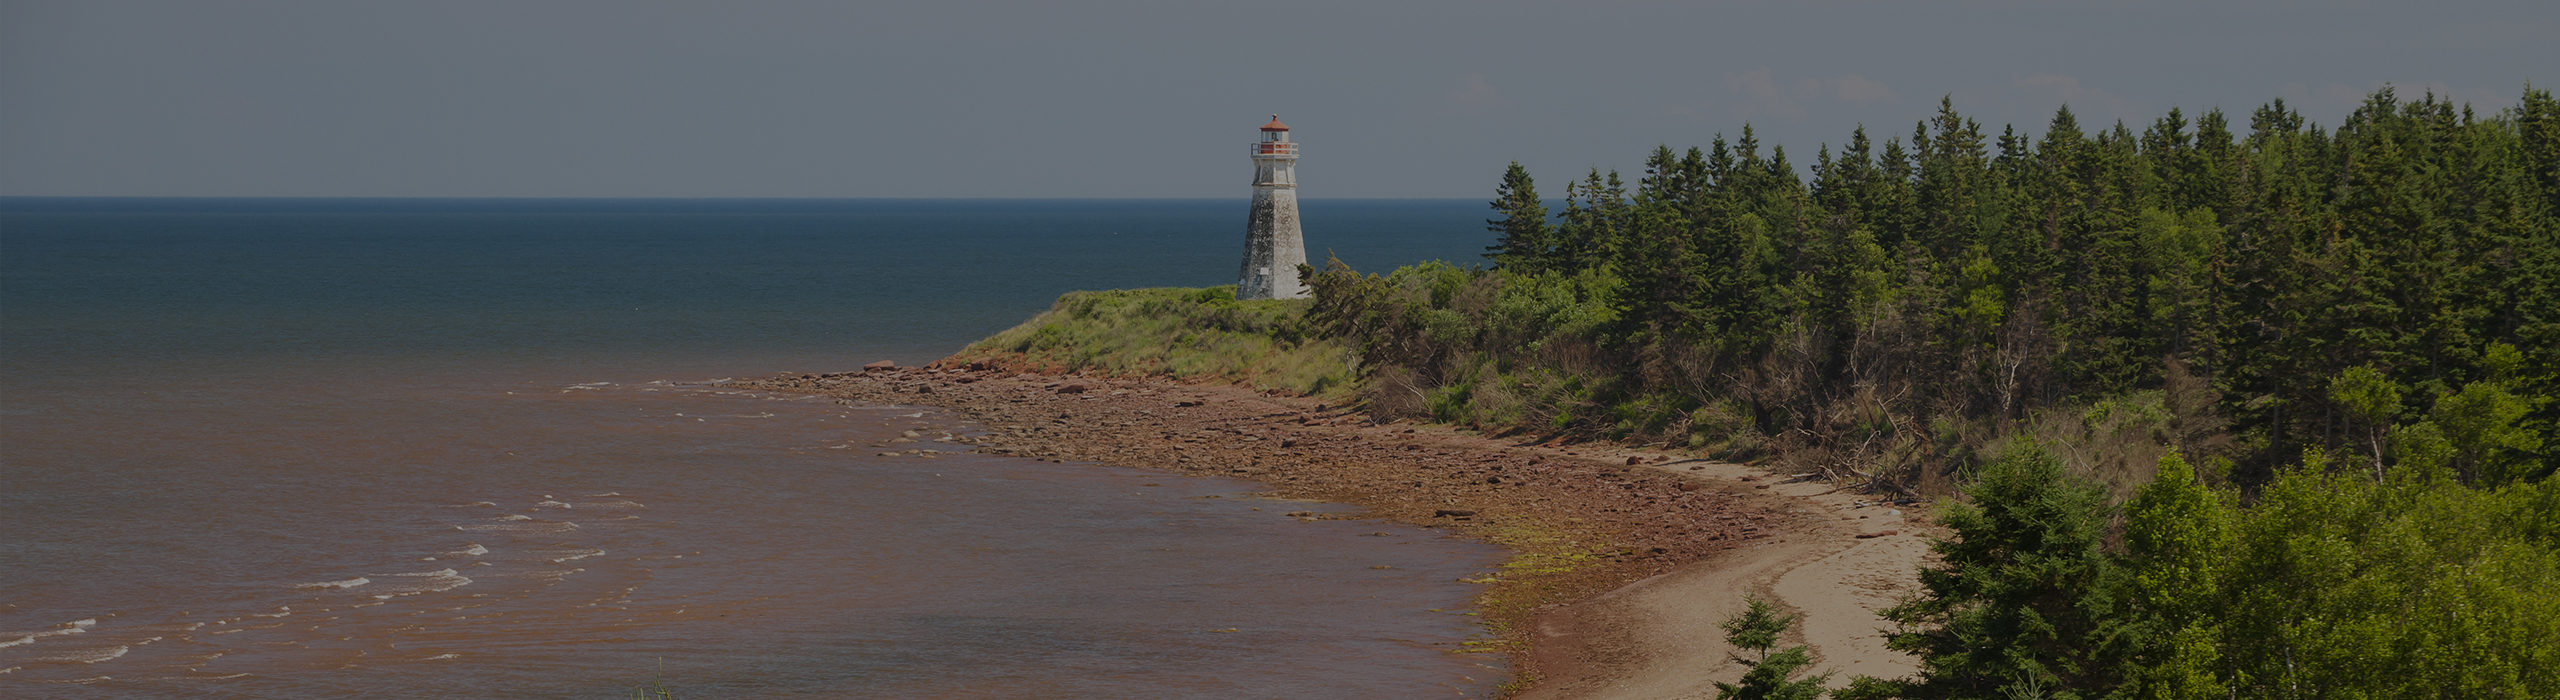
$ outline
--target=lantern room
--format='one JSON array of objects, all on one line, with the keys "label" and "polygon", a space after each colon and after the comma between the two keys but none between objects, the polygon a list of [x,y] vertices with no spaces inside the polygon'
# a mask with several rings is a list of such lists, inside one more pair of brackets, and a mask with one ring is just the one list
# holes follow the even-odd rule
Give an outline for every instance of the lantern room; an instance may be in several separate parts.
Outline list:
[{"label": "lantern room", "polygon": [[1253,154],[1257,156],[1292,157],[1297,156],[1297,147],[1290,139],[1290,128],[1279,120],[1275,113],[1269,122],[1261,127],[1261,139],[1254,145]]}]

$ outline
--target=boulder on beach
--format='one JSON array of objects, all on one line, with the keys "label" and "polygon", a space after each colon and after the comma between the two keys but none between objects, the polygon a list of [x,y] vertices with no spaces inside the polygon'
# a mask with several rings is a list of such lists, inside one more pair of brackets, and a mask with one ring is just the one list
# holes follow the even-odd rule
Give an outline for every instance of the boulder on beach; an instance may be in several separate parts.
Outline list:
[{"label": "boulder on beach", "polygon": [[865,372],[888,370],[892,370],[897,368],[896,362],[889,360],[882,360],[862,365],[862,370]]}]

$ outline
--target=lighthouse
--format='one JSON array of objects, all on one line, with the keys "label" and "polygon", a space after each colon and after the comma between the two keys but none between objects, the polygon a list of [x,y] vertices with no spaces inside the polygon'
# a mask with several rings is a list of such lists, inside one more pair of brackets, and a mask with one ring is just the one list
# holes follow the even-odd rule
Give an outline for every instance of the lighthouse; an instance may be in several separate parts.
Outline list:
[{"label": "lighthouse", "polygon": [[1261,137],[1250,149],[1255,169],[1244,256],[1235,297],[1242,300],[1303,298],[1308,294],[1296,270],[1307,261],[1298,213],[1294,164],[1298,157],[1297,144],[1290,139],[1290,129],[1274,114],[1270,122],[1260,127]]}]

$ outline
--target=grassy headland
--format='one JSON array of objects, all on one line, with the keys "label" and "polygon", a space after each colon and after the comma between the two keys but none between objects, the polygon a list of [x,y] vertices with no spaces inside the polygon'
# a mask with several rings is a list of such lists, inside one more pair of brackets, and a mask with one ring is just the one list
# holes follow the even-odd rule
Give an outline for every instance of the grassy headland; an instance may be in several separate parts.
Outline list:
[{"label": "grassy headland", "polygon": [[1007,368],[1051,372],[1080,372],[1119,377],[1162,376],[1185,380],[1216,381],[1306,396],[1349,398],[1358,378],[1351,351],[1340,342],[1311,333],[1303,321],[1311,300],[1237,300],[1229,286],[1069,292],[1048,310],[1019,325],[971,345],[943,363],[981,362]]}]

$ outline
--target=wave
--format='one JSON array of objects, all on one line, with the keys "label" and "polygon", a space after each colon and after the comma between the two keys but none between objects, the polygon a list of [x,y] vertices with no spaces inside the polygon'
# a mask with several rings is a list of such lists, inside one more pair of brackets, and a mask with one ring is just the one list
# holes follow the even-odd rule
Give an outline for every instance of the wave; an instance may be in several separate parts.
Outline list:
[{"label": "wave", "polygon": [[535,504],[535,507],[544,508],[555,508],[568,509],[575,507],[571,504],[553,500],[544,500]]},{"label": "wave", "polygon": [[560,557],[549,559],[553,563],[562,563],[604,555],[607,551],[600,548],[587,548],[578,550],[571,550],[567,552],[557,552],[565,555]]},{"label": "wave", "polygon": [[541,570],[528,572],[521,575],[522,577],[550,583],[556,583],[571,575],[586,571],[584,568],[572,568],[563,570]]},{"label": "wave", "polygon": [[555,521],[543,521],[525,519],[505,522],[456,526],[458,530],[467,531],[521,533],[562,533],[580,529],[575,523]]},{"label": "wave", "polygon": [[444,554],[458,556],[478,556],[488,554],[489,550],[483,545],[476,543],[471,543],[463,549]]},{"label": "wave", "polygon": [[80,663],[91,664],[103,662],[122,657],[130,651],[130,645],[116,645],[109,647],[100,647],[78,650],[66,653],[42,657],[35,660],[57,663]]},{"label": "wave", "polygon": [[640,508],[647,508],[642,503],[625,499],[619,500],[590,502],[577,504],[577,506],[590,509],[605,510]]},{"label": "wave", "polygon": [[299,584],[294,587],[300,589],[340,589],[351,588],[368,584],[371,580],[365,577],[356,577],[349,579]]},{"label": "wave", "polygon": [[384,578],[375,584],[376,599],[388,599],[393,597],[445,591],[471,584],[474,580],[460,574],[451,567],[434,571],[374,575]]},{"label": "wave", "polygon": [[58,624],[54,629],[22,634],[16,638],[6,641],[0,641],[0,648],[31,644],[40,638],[83,633],[89,628],[95,626],[98,621],[94,618],[86,618]]}]

